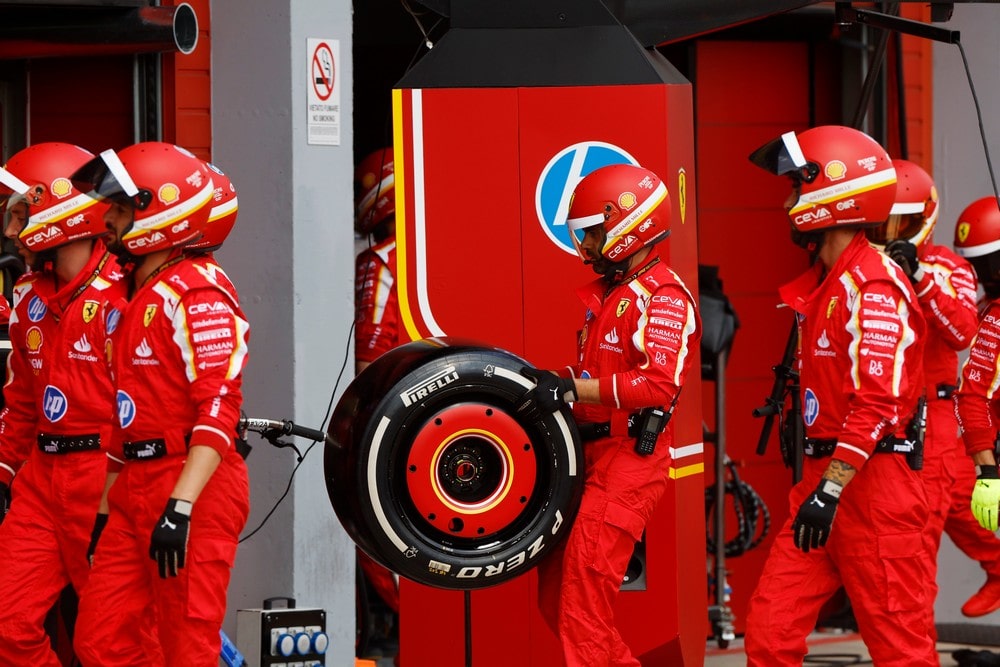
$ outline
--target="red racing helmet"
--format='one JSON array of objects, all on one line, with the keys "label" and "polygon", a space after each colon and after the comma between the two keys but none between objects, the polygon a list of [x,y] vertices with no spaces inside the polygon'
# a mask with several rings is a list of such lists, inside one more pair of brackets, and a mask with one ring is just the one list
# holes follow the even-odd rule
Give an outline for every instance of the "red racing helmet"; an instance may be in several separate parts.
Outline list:
[{"label": "red racing helmet", "polygon": [[144,142],[127,147],[118,153],[109,149],[77,171],[73,180],[92,183],[97,195],[111,200],[128,201],[134,208],[133,224],[121,237],[128,251],[134,255],[144,255],[174,247],[187,245],[200,237],[207,224],[215,191],[211,171],[204,162],[182,147],[162,142]]},{"label": "red racing helmet", "polygon": [[615,164],[598,168],[583,178],[576,187],[570,200],[567,223],[577,251],[582,259],[588,260],[581,246],[585,229],[602,223],[606,233],[606,239],[600,253],[610,262],[622,262],[643,248],[656,243],[669,235],[670,213],[670,199],[666,185],[653,171],[630,164]]},{"label": "red racing helmet", "polygon": [[386,147],[373,151],[360,162],[355,172],[356,200],[355,230],[361,234],[368,234],[395,212],[394,173],[394,155],[392,147]]},{"label": "red racing helmet", "polygon": [[28,206],[28,220],[19,237],[24,246],[34,253],[57,247],[75,240],[103,235],[106,231],[103,219],[103,209],[94,198],[76,188],[69,178],[75,171],[94,157],[92,153],[72,144],[56,142],[45,142],[30,146],[13,155],[4,167],[6,176],[0,178],[5,195],[13,195],[12,202],[25,201]]},{"label": "red racing helmet", "polygon": [[897,184],[895,200],[886,224],[866,230],[869,241],[880,246],[894,240],[904,240],[918,246],[927,241],[932,235],[940,211],[938,195],[933,179],[924,169],[915,163],[904,159],[892,159],[893,165],[896,170]]},{"label": "red racing helmet", "polygon": [[776,175],[787,175],[793,178],[799,187],[799,197],[788,212],[789,219],[797,230],[803,233],[823,230],[842,225],[872,225],[886,222],[893,205],[896,188],[896,173],[885,149],[863,132],[845,126],[825,125],[799,132],[791,131],[757,149],[748,158],[756,165]]},{"label": "red racing helmet", "polygon": [[236,189],[230,178],[215,165],[206,161],[206,166],[210,169],[215,187],[208,222],[201,238],[186,247],[192,249],[207,252],[218,249],[226,239],[235,225],[238,211],[238,201]]},{"label": "red racing helmet", "polygon": [[968,205],[959,216],[955,230],[954,248],[957,254],[967,259],[972,259],[989,255],[1000,252],[1000,207],[995,197],[989,196],[977,200]]}]

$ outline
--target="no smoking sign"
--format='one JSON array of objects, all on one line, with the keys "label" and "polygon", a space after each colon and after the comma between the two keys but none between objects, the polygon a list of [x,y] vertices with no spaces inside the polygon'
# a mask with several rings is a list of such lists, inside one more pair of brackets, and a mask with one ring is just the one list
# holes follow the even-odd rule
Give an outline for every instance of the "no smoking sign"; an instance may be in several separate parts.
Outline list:
[{"label": "no smoking sign", "polygon": [[307,127],[309,144],[328,145],[340,145],[340,87],[337,72],[339,60],[339,40],[309,38],[307,42],[308,82]]}]

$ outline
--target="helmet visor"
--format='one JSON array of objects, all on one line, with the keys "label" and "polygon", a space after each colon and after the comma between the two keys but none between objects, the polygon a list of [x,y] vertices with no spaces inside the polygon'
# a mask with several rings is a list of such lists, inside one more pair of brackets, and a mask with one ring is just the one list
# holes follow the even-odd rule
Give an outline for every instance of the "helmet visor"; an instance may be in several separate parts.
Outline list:
[{"label": "helmet visor", "polygon": [[71,180],[77,189],[84,192],[92,191],[91,196],[119,201],[126,200],[135,205],[135,197],[139,191],[133,180],[117,155],[112,149],[108,149],[82,166],[71,176]]},{"label": "helmet visor", "polygon": [[885,223],[865,230],[866,236],[870,242],[883,245],[894,240],[908,240],[914,237],[923,227],[924,219],[922,213],[910,213],[908,214],[891,214]]},{"label": "helmet visor", "polygon": [[29,191],[30,187],[16,176],[12,173],[5,169],[0,168],[0,197],[6,198],[13,194],[25,195]]},{"label": "helmet visor", "polygon": [[812,182],[819,173],[819,167],[814,163],[807,161],[800,146],[795,131],[786,133],[755,150],[749,157],[750,162],[775,175],[792,175],[806,182]]}]

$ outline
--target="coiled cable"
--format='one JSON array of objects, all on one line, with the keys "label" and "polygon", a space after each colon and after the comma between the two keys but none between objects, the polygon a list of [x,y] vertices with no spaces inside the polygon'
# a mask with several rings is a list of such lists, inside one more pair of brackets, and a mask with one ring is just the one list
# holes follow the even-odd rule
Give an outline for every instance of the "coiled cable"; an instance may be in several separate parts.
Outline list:
[{"label": "coiled cable", "polygon": [[[759,545],[767,535],[770,527],[770,513],[759,494],[748,484],[740,479],[733,461],[728,461],[724,464],[729,472],[729,478],[725,484],[725,495],[733,497],[733,506],[737,522],[737,533],[735,537],[724,544],[725,557],[733,557],[741,555]],[[717,483],[705,488],[705,508],[707,520],[707,531],[706,536],[707,550],[710,555],[715,553],[717,536],[713,536],[712,531],[715,502],[725,502],[725,498],[717,499]]]}]

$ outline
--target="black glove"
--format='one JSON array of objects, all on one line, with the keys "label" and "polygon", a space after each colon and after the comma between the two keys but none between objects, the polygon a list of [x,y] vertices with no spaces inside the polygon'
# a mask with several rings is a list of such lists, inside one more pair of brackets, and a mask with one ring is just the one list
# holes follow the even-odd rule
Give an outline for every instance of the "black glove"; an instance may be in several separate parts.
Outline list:
[{"label": "black glove", "polygon": [[801,505],[792,526],[793,540],[796,546],[805,552],[825,545],[830,535],[840,496],[843,487],[835,482],[826,479],[822,479],[814,492]]},{"label": "black glove", "polygon": [[0,482],[0,523],[2,523],[9,509],[11,500],[10,489],[7,483]]},{"label": "black glove", "polygon": [[557,411],[568,402],[577,400],[577,395],[574,380],[570,378],[562,378],[549,371],[536,369],[528,367],[522,367],[519,372],[524,376],[535,381],[536,386],[525,393],[520,404],[517,408],[517,413],[532,421],[540,421],[544,415]]},{"label": "black glove", "polygon": [[157,562],[160,577],[177,576],[179,570],[185,566],[185,561],[192,505],[189,501],[170,498],[164,511],[153,530],[151,538],[150,551],[150,557]]},{"label": "black glove", "polygon": [[93,565],[93,559],[99,539],[108,521],[109,514],[98,513],[95,519],[95,523],[92,529],[92,533],[87,552],[87,558],[91,568]]},{"label": "black glove", "polygon": [[898,239],[890,242],[885,246],[885,252],[903,271],[911,281],[916,281],[919,268],[919,262],[917,256],[917,249],[915,245],[907,241]]}]

